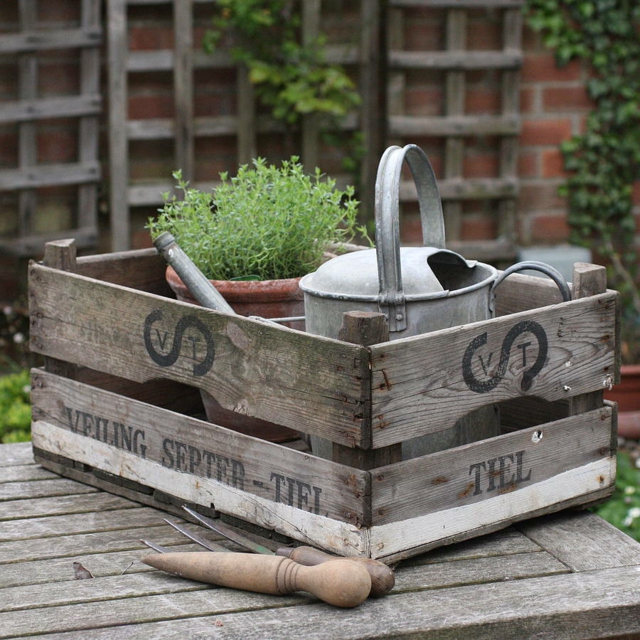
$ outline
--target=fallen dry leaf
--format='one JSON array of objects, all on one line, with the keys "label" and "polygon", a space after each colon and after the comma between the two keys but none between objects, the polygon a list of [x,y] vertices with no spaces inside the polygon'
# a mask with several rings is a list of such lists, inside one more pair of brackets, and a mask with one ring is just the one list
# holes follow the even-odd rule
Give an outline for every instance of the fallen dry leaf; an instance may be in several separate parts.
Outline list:
[{"label": "fallen dry leaf", "polygon": [[91,572],[84,567],[81,563],[77,562],[73,562],[73,566],[76,579],[87,579],[94,578]]}]

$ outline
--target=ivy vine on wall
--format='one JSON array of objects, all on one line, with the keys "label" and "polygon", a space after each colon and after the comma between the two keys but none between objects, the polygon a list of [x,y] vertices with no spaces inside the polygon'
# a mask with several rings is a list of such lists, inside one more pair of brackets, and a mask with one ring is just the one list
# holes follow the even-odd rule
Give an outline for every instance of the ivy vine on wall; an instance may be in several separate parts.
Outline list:
[{"label": "ivy vine on wall", "polygon": [[[632,343],[640,334],[640,296],[638,288],[638,263],[635,243],[636,223],[633,212],[633,183],[640,179],[640,3],[635,0],[527,0],[528,25],[542,33],[544,44],[554,50],[557,62],[561,66],[575,59],[584,61],[589,67],[587,90],[594,106],[587,118],[584,132],[564,142],[561,147],[565,169],[570,173],[560,192],[568,198],[568,217],[572,242],[590,247],[609,261],[612,285],[621,292],[623,299],[623,325],[627,331],[627,348],[633,349]],[[630,352],[627,359],[634,359]]]},{"label": "ivy vine on wall", "polygon": [[213,20],[213,28],[205,33],[204,45],[209,52],[218,47],[223,37],[228,40],[233,59],[248,66],[250,81],[255,85],[257,98],[270,108],[274,117],[290,125],[297,124],[303,114],[318,113],[333,117],[343,117],[360,104],[360,99],[352,80],[341,66],[327,61],[325,53],[326,37],[321,35],[308,42],[302,42],[302,9],[300,0],[217,0],[217,14]]}]

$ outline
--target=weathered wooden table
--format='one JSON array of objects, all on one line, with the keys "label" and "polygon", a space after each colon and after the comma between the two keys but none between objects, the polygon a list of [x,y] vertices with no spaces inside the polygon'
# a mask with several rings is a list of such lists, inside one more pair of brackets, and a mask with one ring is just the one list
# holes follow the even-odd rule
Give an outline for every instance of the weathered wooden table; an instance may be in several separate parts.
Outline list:
[{"label": "weathered wooden table", "polygon": [[[198,584],[156,571],[138,561],[148,550],[139,541],[140,537],[188,551],[197,548],[163,522],[165,513],[58,476],[34,464],[29,444],[0,445],[0,637],[105,638],[219,637],[224,638],[346,638],[411,637],[447,639],[552,638],[640,638],[640,545],[591,513],[573,511],[521,523],[497,533],[415,557],[397,566],[395,587],[389,595],[349,610],[336,609],[303,594],[281,597],[256,594]],[[74,561],[93,573],[94,579],[75,579]]]}]

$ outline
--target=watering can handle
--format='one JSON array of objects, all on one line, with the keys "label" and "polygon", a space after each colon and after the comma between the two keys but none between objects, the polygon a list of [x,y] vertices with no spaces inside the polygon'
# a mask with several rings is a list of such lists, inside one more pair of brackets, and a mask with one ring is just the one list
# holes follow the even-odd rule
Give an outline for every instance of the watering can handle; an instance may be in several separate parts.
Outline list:
[{"label": "watering can handle", "polygon": [[556,269],[548,264],[536,261],[523,261],[510,266],[501,273],[494,282],[491,288],[489,305],[492,317],[495,310],[495,292],[497,287],[509,276],[514,273],[525,270],[534,270],[543,273],[552,279],[557,285],[562,297],[563,302],[570,301],[572,298],[571,290],[563,275]]},{"label": "watering can handle", "polygon": [[402,148],[398,146],[391,146],[384,152],[378,167],[375,189],[375,217],[380,309],[388,318],[390,331],[401,331],[406,328],[406,314],[401,271],[399,220],[399,204],[401,171],[405,158],[409,166],[417,189],[420,212],[424,246],[439,248],[445,248],[445,236],[442,206],[434,173],[427,156],[421,148],[412,143]]}]

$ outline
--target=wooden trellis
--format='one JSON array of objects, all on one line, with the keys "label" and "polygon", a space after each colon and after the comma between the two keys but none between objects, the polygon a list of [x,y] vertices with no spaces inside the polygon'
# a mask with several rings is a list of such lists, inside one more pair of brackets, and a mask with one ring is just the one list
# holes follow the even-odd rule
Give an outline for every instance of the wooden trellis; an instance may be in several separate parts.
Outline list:
[{"label": "wooden trellis", "polygon": [[[16,61],[18,77],[18,99],[0,103],[0,124],[16,127],[18,141],[17,167],[0,170],[0,192],[17,192],[17,234],[0,240],[0,251],[6,254],[21,257],[36,255],[43,251],[44,243],[57,237],[74,237],[79,248],[94,246],[97,240],[97,184],[101,177],[98,159],[98,117],[101,110],[101,98],[99,90],[100,50],[102,39],[100,15],[100,0],[82,0],[79,24],[76,28],[53,28],[47,23],[46,28],[38,22],[37,0],[19,0],[19,32],[0,35],[0,55]],[[40,60],[59,50],[79,50],[80,81],[78,94],[52,97],[39,97],[38,82]],[[77,119],[78,150],[76,162],[45,164],[39,162],[37,141],[40,121],[59,118]],[[69,185],[77,186],[77,210],[73,228],[37,234],[38,190]]]},{"label": "wooden trellis", "polygon": [[[444,139],[443,175],[439,185],[445,205],[448,245],[470,256],[487,260],[512,260],[515,256],[515,199],[518,193],[517,164],[517,140],[520,129],[518,82],[521,63],[521,0],[389,0],[387,20],[381,18],[380,2],[360,2],[360,35],[356,46],[329,46],[328,59],[356,67],[363,104],[360,114],[353,114],[343,125],[345,129],[363,131],[366,153],[361,176],[361,196],[370,212],[372,187],[380,154],[388,144],[412,142],[426,137]],[[237,104],[233,113],[194,116],[194,73],[203,69],[221,73],[236,67],[226,50],[207,54],[194,45],[194,9],[213,0],[108,0],[111,225],[114,251],[128,249],[131,235],[131,213],[134,208],[161,205],[161,194],[172,189],[170,172],[152,179],[132,180],[130,167],[131,145],[139,141],[170,141],[174,150],[173,166],[182,168],[183,175],[199,188],[209,188],[214,182],[194,181],[196,165],[195,141],[204,137],[234,138],[238,163],[244,163],[257,155],[259,135],[282,132],[282,125],[258,110],[245,69],[236,68]],[[133,120],[127,117],[129,74],[171,72],[174,117]],[[162,5],[171,10],[174,39],[171,49],[144,51],[128,49],[128,13],[134,5]],[[400,33],[405,13],[414,8],[431,8],[445,12],[445,47],[441,50],[404,50]],[[434,70],[442,72],[445,97],[443,111],[437,115],[406,115],[403,104],[404,76]],[[465,114],[466,75],[478,70],[491,70],[501,78],[501,105],[499,114],[481,115]],[[495,51],[467,49],[467,13],[476,8],[492,9],[501,19],[502,47]],[[462,170],[469,138],[486,135],[499,139],[498,175],[490,178],[467,178]],[[496,239],[461,244],[464,200],[492,202],[498,222]],[[302,161],[308,166],[318,165],[318,127],[315,117],[304,118],[300,139]],[[308,0],[303,3],[303,39],[313,38],[320,28],[321,0]],[[388,101],[380,99],[384,58],[389,68]],[[412,184],[402,185],[401,197],[409,202],[416,197]],[[388,51],[379,50],[382,31],[387,32]]]},{"label": "wooden trellis", "polygon": [[[390,139],[396,142],[411,142],[418,137],[444,138],[443,179],[438,182],[444,206],[448,246],[471,257],[488,260],[511,260],[516,257],[515,218],[515,202],[518,192],[517,165],[518,137],[520,130],[519,105],[519,71],[521,64],[522,0],[390,0],[388,65],[390,70],[388,127]],[[403,23],[405,11],[418,8],[440,9],[446,12],[444,50],[407,51],[403,49]],[[404,92],[406,72],[418,73],[440,70],[444,76],[444,107],[442,115],[405,115]],[[478,70],[493,70],[501,75],[501,106],[499,115],[465,115],[466,74]],[[490,200],[496,202],[495,213],[498,217],[498,234],[494,240],[461,243],[462,203],[466,200]],[[502,49],[494,51],[473,51],[466,47],[468,28],[467,11],[478,8],[491,9],[501,12],[502,28]],[[466,141],[474,136],[496,136],[499,140],[498,176],[494,178],[464,178],[463,167]],[[412,202],[417,198],[413,184],[407,183],[401,187],[401,198]]]},{"label": "wooden trellis", "polygon": [[[200,137],[235,136],[237,163],[247,163],[258,154],[257,135],[282,131],[283,127],[271,117],[258,113],[252,89],[245,68],[237,68],[237,111],[231,115],[194,116],[194,72],[201,69],[224,70],[236,67],[228,52],[222,50],[209,54],[194,46],[194,10],[196,4],[206,4],[212,0],[108,0],[109,133],[110,141],[110,203],[113,250],[129,249],[131,233],[131,211],[133,207],[156,206],[162,203],[162,194],[172,189],[171,175],[167,175],[142,182],[132,182],[129,163],[131,143],[142,140],[153,141],[173,141],[175,167],[181,168],[184,177],[200,188],[210,188],[214,183],[192,181],[196,165],[195,142]],[[127,116],[129,73],[156,71],[171,72],[173,76],[174,117],[133,120]],[[128,9],[136,5],[172,5],[174,40],[172,50],[132,51],[128,49]],[[362,24],[371,25],[372,29],[362,28],[361,42],[356,46],[331,46],[327,56],[331,61],[349,65],[358,65],[362,84],[375,88],[379,75],[371,69],[379,63],[377,39],[370,36],[378,32],[378,4],[364,1],[361,5]],[[363,112],[368,114],[360,123],[355,113],[341,125],[347,130],[361,129],[370,146],[380,147],[377,115],[378,101],[365,96]],[[317,166],[319,150],[318,125],[316,119],[311,116],[303,119],[301,135],[301,159],[306,166]],[[319,31],[321,0],[306,0],[303,4],[303,39],[314,38]],[[362,181],[370,180],[375,170],[365,162]]]}]

